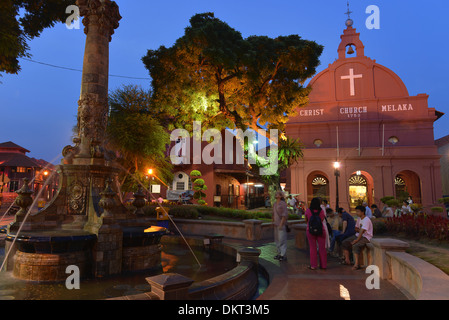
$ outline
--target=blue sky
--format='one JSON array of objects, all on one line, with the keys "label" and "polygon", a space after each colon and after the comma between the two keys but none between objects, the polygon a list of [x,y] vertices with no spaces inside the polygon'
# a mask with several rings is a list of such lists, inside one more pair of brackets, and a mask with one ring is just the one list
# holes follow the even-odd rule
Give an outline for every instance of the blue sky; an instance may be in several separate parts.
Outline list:
[{"label": "blue sky", "polygon": [[[337,58],[337,49],[345,23],[346,0],[229,0],[225,1],[209,0],[158,0],[117,0],[122,18],[110,45],[110,74],[148,78],[148,73],[140,59],[148,49],[157,49],[160,45],[171,46],[177,38],[182,36],[191,16],[197,13],[211,12],[247,37],[251,35],[264,35],[275,37],[281,35],[298,34],[305,39],[314,40],[325,47],[318,72],[324,69]],[[448,134],[449,101],[446,95],[449,88],[449,28],[447,21],[449,2],[441,0],[420,1],[416,0],[351,0],[350,4],[354,23],[365,46],[365,55],[394,71],[402,78],[411,95],[429,93],[429,106],[447,114],[435,123],[435,139]],[[1,125],[0,142],[11,140],[31,151],[30,156],[50,161],[60,156],[63,147],[71,143],[72,128],[76,123],[77,103],[79,96],[81,80],[81,72],[57,69],[21,60],[22,71],[17,75],[2,75],[0,87],[0,97]],[[45,30],[40,37],[30,42],[31,52],[33,60],[76,69],[82,69],[85,36],[82,28],[70,30],[61,24],[53,28]],[[370,15],[364,12],[369,5],[377,5],[380,10],[380,30],[370,30],[365,27],[365,21]],[[136,84],[148,88],[151,80],[137,80],[110,77],[109,89],[113,90],[125,84]]]}]

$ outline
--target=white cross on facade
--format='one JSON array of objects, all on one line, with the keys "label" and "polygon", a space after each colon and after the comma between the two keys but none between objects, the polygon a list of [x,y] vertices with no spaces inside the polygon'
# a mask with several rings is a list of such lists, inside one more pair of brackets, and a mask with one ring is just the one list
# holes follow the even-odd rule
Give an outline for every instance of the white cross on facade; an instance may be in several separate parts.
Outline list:
[{"label": "white cross on facade", "polygon": [[341,79],[344,80],[350,80],[350,94],[351,96],[355,96],[355,83],[354,79],[361,78],[364,76],[362,74],[354,75],[354,71],[351,67],[349,70],[349,75],[345,76],[341,76]]}]

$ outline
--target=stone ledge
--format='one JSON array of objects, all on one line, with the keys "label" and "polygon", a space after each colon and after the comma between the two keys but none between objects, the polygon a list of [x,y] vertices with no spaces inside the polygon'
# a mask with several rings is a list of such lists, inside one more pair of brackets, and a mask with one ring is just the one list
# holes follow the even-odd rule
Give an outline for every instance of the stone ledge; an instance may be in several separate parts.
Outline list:
[{"label": "stone ledge", "polygon": [[413,298],[420,300],[445,300],[449,299],[449,276],[433,265],[419,258],[404,252],[387,252],[386,254],[390,259],[390,264],[392,272],[392,280],[403,289],[407,291]]}]

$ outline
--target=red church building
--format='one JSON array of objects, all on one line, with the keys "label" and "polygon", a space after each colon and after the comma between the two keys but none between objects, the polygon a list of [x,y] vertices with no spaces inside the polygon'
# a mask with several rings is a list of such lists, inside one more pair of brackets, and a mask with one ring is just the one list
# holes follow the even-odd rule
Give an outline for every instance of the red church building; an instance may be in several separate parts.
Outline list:
[{"label": "red church building", "polygon": [[[287,189],[309,203],[313,197],[318,196],[329,200],[332,207],[336,205],[337,193],[340,206],[348,210],[363,200],[371,204],[380,204],[380,199],[385,196],[399,196],[407,192],[416,203],[420,203],[426,208],[434,206],[442,195],[440,168],[440,156],[434,141],[433,124],[444,114],[428,106],[428,94],[410,95],[402,80],[391,70],[365,55],[363,44],[349,18],[338,48],[338,59],[314,77],[309,85],[312,89],[308,106],[297,110],[296,116],[289,119],[286,128],[287,137],[300,138],[306,147],[302,161],[290,167],[287,173]],[[336,161],[339,165],[338,173],[334,166]]]}]

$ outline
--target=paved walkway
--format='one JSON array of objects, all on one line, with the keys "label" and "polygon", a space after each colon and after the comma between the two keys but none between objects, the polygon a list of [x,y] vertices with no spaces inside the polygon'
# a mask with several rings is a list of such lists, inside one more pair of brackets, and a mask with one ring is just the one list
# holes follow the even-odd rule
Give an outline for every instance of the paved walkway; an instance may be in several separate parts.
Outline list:
[{"label": "paved walkway", "polygon": [[[261,250],[260,260],[260,264],[265,268],[269,275],[269,286],[257,300],[341,300],[345,299],[349,300],[404,300],[408,298],[396,287],[390,282],[386,280],[380,280],[380,289],[374,289],[370,290],[366,288],[365,281],[370,274],[366,274],[364,268],[359,270],[352,270],[351,266],[345,266],[340,264],[338,259],[328,255],[328,266],[326,270],[310,270],[306,267],[309,265],[309,253],[295,247],[294,239],[288,240],[287,261],[279,261],[272,258],[276,255],[276,248],[274,243],[252,242],[247,241],[241,242],[242,245],[255,247]],[[233,241],[224,239],[224,242],[235,242]]]}]

